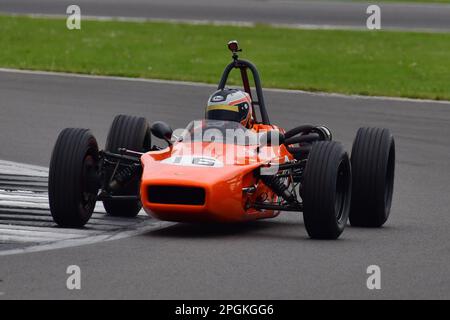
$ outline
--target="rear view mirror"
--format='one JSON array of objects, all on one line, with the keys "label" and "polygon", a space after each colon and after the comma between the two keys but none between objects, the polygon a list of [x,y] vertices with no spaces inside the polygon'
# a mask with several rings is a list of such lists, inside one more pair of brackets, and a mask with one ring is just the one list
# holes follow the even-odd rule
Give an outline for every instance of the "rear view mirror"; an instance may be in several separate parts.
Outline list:
[{"label": "rear view mirror", "polygon": [[152,134],[157,138],[165,140],[170,145],[172,144],[171,139],[173,132],[169,125],[164,122],[160,121],[157,121],[152,124],[150,129]]}]

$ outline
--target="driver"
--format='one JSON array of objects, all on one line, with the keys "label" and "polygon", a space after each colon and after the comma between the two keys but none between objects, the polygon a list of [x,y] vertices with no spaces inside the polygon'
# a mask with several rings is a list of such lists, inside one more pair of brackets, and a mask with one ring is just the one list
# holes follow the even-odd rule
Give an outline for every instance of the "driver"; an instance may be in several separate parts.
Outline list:
[{"label": "driver", "polygon": [[248,129],[252,128],[254,121],[252,111],[252,102],[249,94],[243,91],[235,89],[223,89],[215,92],[209,97],[205,117],[207,119],[213,120],[230,121],[238,122]]}]

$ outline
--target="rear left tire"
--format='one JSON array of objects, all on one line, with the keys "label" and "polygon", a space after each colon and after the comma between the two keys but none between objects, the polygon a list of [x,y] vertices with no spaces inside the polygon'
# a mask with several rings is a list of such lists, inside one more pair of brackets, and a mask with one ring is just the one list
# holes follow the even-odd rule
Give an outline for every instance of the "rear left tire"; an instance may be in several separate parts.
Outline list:
[{"label": "rear left tire", "polygon": [[395,145],[393,136],[388,129],[376,128],[359,128],[352,148],[351,161],[353,173],[353,184],[352,201],[350,215],[350,222],[352,226],[377,228],[382,226],[387,220],[389,216],[392,200],[394,184],[395,162]]}]

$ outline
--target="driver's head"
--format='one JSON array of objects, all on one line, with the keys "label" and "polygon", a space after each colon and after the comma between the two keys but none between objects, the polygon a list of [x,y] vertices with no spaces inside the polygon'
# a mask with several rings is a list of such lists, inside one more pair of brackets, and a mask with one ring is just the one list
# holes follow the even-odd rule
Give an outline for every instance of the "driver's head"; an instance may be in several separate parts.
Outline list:
[{"label": "driver's head", "polygon": [[235,89],[224,89],[214,92],[209,98],[205,115],[206,119],[228,121],[233,121],[241,123],[245,127],[249,128],[253,125],[252,108],[252,102],[249,94],[243,91]]}]

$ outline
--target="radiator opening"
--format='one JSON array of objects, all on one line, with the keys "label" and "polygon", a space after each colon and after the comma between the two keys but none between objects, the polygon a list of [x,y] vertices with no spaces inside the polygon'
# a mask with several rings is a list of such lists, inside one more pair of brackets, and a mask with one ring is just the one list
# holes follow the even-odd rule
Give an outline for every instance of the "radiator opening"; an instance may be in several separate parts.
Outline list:
[{"label": "radiator opening", "polygon": [[193,187],[171,186],[162,186],[154,185],[148,187],[148,199],[150,203],[168,204],[191,205],[205,205],[205,189],[200,187]]}]

